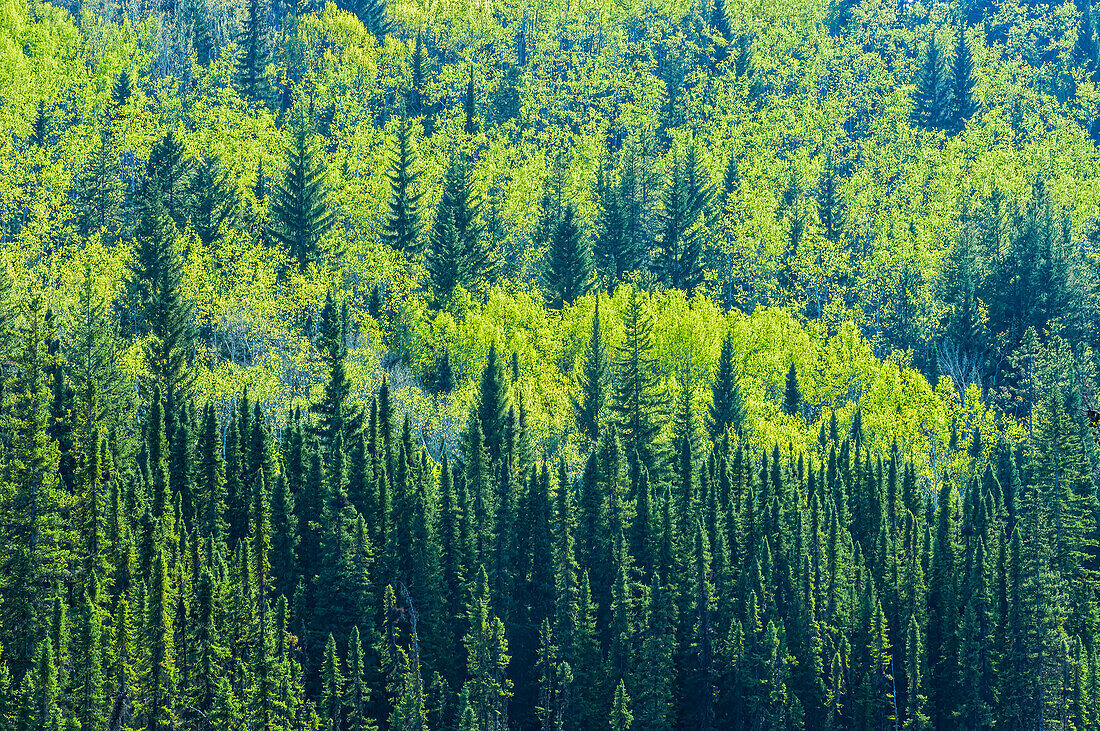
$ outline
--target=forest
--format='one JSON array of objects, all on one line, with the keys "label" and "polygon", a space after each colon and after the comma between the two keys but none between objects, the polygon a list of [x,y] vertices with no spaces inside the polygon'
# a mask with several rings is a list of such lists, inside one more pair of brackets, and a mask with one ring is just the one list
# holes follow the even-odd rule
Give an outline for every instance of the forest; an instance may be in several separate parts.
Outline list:
[{"label": "forest", "polygon": [[787,0],[242,0],[0,0],[0,731],[521,731],[1087,729],[1100,727],[1100,151],[1100,11],[1087,0]]}]

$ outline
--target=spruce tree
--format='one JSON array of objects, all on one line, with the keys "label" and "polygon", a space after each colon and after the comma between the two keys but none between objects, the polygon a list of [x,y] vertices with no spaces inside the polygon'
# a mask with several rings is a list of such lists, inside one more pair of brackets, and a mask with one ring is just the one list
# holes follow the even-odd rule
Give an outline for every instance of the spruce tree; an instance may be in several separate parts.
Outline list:
[{"label": "spruce tree", "polygon": [[114,141],[108,129],[102,129],[98,137],[98,143],[93,146],[81,171],[74,182],[75,215],[77,231],[82,236],[89,237],[95,234],[100,235],[106,244],[113,243],[119,234],[122,223],[122,206],[123,200],[119,161]]},{"label": "spruce tree", "polygon": [[145,187],[142,216],[134,237],[134,258],[129,267],[126,283],[128,308],[134,332],[149,336],[144,348],[144,356],[149,375],[149,390],[156,386],[170,403],[181,404],[193,381],[192,364],[195,336],[190,303],[184,298],[182,264],[176,242],[176,230],[162,201],[162,191],[155,185]]},{"label": "spruce tree", "polygon": [[927,641],[927,653],[929,670],[928,693],[933,725],[937,728],[948,728],[954,723],[953,719],[958,707],[960,687],[958,643],[957,573],[957,551],[958,529],[954,516],[954,489],[949,481],[945,481],[937,499],[935,533],[927,599],[928,618]]},{"label": "spruce tree", "polygon": [[843,199],[838,188],[837,173],[835,169],[831,150],[826,156],[824,173],[819,187],[817,200],[819,217],[825,237],[830,241],[835,243],[841,239],[846,223],[846,212]]},{"label": "spruce tree", "polygon": [[506,673],[509,661],[508,648],[503,622],[493,614],[490,605],[488,577],[483,565],[473,587],[467,611],[468,630],[463,641],[467,655],[467,674],[470,693],[470,703],[479,727],[483,729],[500,729],[504,727],[508,701],[511,696],[512,684]]},{"label": "spruce tree", "polygon": [[273,240],[282,246],[290,257],[303,268],[320,257],[322,240],[335,221],[335,214],[330,203],[323,158],[316,146],[316,136],[311,123],[303,112],[298,112],[290,130],[290,140],[285,152],[286,166],[282,182],[271,194],[270,211],[272,224],[269,232]]},{"label": "spruce tree", "polygon": [[960,23],[957,31],[956,48],[951,70],[950,90],[950,129],[955,132],[961,131],[967,122],[977,110],[973,90],[975,83],[973,76],[974,65],[970,47],[965,35],[966,23]]},{"label": "spruce tree", "polygon": [[599,281],[603,288],[612,291],[619,281],[622,274],[621,265],[624,258],[626,239],[624,204],[621,189],[611,181],[605,165],[601,163],[597,169],[596,193],[599,206],[593,248],[593,258]]},{"label": "spruce tree", "polygon": [[396,151],[388,174],[391,191],[389,206],[382,234],[383,240],[395,249],[412,255],[419,252],[420,214],[417,206],[423,193],[417,189],[420,177],[410,121],[407,113],[400,118],[397,130]]},{"label": "spruce tree", "polygon": [[325,646],[320,674],[321,682],[321,693],[319,709],[325,731],[339,731],[342,727],[341,722],[344,684],[345,680],[341,668],[341,664],[334,637],[329,633]]},{"label": "spruce tree", "polygon": [[490,345],[485,367],[481,374],[477,414],[478,424],[484,440],[484,446],[491,464],[496,464],[504,454],[506,434],[507,417],[511,401],[508,384],[505,379],[503,362],[499,356],[495,342]]},{"label": "spruce tree", "polygon": [[460,150],[453,155],[443,182],[443,190],[431,232],[426,263],[437,303],[445,301],[458,284],[469,290],[476,288],[480,283],[493,279],[491,253],[482,235],[483,229],[480,219],[480,200],[476,198],[472,189],[466,153]]},{"label": "spruce tree", "polygon": [[586,294],[591,285],[592,274],[589,250],[576,220],[576,212],[574,206],[570,203],[564,206],[550,237],[546,271],[544,277],[547,293],[547,301],[550,307],[559,310],[574,303],[577,298]]},{"label": "spruce tree", "polygon": [[1086,72],[1086,78],[1090,78],[1095,82],[1098,76],[1098,60],[1097,44],[1095,38],[1095,24],[1092,12],[1091,3],[1086,0],[1080,0],[1076,3],[1079,16],[1076,42],[1073,51],[1073,61]]},{"label": "spruce tree", "polygon": [[19,345],[6,388],[7,408],[3,416],[3,427],[11,440],[5,488],[0,494],[0,509],[7,518],[0,526],[0,544],[5,548],[0,554],[0,586],[5,600],[0,606],[5,643],[16,675],[25,672],[33,659],[36,638],[44,636],[44,620],[55,583],[63,566],[60,541],[65,527],[60,512],[64,504],[57,471],[59,452],[57,445],[48,435],[46,422],[48,390],[46,379],[47,361],[45,341],[49,338],[41,298],[36,294],[25,303],[15,332]]},{"label": "spruce tree", "polygon": [[705,214],[709,209],[713,196],[709,175],[701,165],[694,142],[685,152],[674,150],[671,171],[662,202],[663,218],[661,245],[655,261],[656,272],[667,285],[685,290],[689,296],[702,281],[701,257],[706,231]]},{"label": "spruce tree", "polygon": [[626,691],[624,683],[620,680],[615,690],[610,712],[610,725],[611,731],[630,731],[633,721],[633,715],[630,709],[631,700]]},{"label": "spruce tree", "polygon": [[380,46],[390,29],[389,21],[387,17],[387,0],[349,0],[348,10],[355,14],[363,24],[367,31],[373,35]]},{"label": "spruce tree", "polygon": [[782,410],[785,414],[793,416],[801,412],[803,397],[799,384],[795,365],[792,363],[787,374],[783,406]]},{"label": "spruce tree", "polygon": [[190,181],[190,221],[193,229],[204,247],[211,247],[218,243],[235,223],[239,204],[237,187],[230,179],[229,174],[216,156],[206,155],[201,158]]},{"label": "spruce tree", "polygon": [[155,196],[154,191],[159,192],[159,197],[168,215],[178,230],[184,230],[191,207],[191,183],[193,172],[193,162],[184,145],[173,129],[169,129],[164,136],[152,146],[147,164],[141,192],[143,198],[147,203]]},{"label": "spruce tree", "polygon": [[241,49],[237,61],[236,76],[235,80],[240,93],[245,99],[263,105],[271,99],[272,91],[267,76],[267,69],[270,59],[270,51],[268,43],[267,8],[264,0],[249,0],[248,6],[239,43]]},{"label": "spruce tree", "polygon": [[600,433],[601,416],[607,399],[606,389],[609,378],[609,366],[599,318],[599,297],[597,294],[592,322],[592,328],[588,346],[585,352],[579,384],[581,393],[579,398],[571,395],[573,407],[578,428],[589,441],[594,444]]},{"label": "spruce tree", "polygon": [[739,371],[736,361],[732,331],[727,331],[720,354],[718,366],[711,388],[712,398],[707,415],[707,427],[712,441],[718,442],[728,429],[742,435],[747,425],[747,412],[739,384]]},{"label": "spruce tree", "polygon": [[624,440],[637,454],[643,464],[652,466],[656,450],[655,440],[660,428],[659,422],[662,399],[658,389],[658,366],[653,350],[652,318],[643,294],[633,285],[629,290],[623,316],[625,335],[623,343],[617,348],[614,410],[618,417]]},{"label": "spruce tree", "polygon": [[951,91],[948,81],[945,77],[945,64],[933,27],[928,43],[923,62],[917,73],[911,117],[914,122],[926,129],[941,129],[951,121]]}]

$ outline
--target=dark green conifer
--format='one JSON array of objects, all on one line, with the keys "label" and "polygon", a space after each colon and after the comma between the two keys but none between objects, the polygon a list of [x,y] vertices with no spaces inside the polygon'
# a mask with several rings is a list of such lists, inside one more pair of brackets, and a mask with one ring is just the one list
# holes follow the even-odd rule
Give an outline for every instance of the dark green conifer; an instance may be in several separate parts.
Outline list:
[{"label": "dark green conifer", "polygon": [[418,204],[423,192],[418,189],[420,174],[417,164],[416,150],[413,145],[413,129],[407,113],[401,116],[397,129],[396,154],[392,160],[389,176],[391,192],[388,211],[382,234],[383,240],[398,251],[404,251],[411,255],[419,252],[420,217]]},{"label": "dark green conifer", "polygon": [[707,415],[707,426],[711,439],[717,442],[728,429],[738,434],[743,433],[747,425],[747,412],[739,383],[739,370],[736,360],[732,331],[727,331],[722,347],[717,370],[711,386],[712,398]]},{"label": "dark green conifer", "polygon": [[599,317],[599,298],[597,295],[592,322],[592,328],[588,346],[585,352],[579,384],[581,392],[580,397],[571,396],[578,428],[594,444],[600,432],[601,418],[607,398],[606,389],[610,374],[608,360]]},{"label": "dark green conifer", "polygon": [[787,374],[783,406],[783,412],[792,416],[800,413],[802,408],[803,399],[801,390],[799,384],[795,365],[792,363]]},{"label": "dark green conifer", "polygon": [[[285,150],[286,167],[282,181],[272,193],[269,209],[272,221],[270,232],[272,239],[283,247],[289,256],[303,268],[321,256],[321,241],[334,224],[335,214],[330,203],[325,164],[316,144],[316,134],[305,112],[298,111],[295,116],[290,132],[290,139]],[[254,4],[259,0],[250,0]]]},{"label": "dark green conifer", "polygon": [[589,250],[583,234],[576,220],[576,209],[571,203],[566,203],[558,217],[549,240],[549,249],[547,253],[547,266],[544,278],[547,291],[547,300],[550,307],[559,310],[574,303],[577,298],[586,294],[592,284],[592,274]]},{"label": "dark green conifer", "polygon": [[914,122],[926,129],[943,129],[951,120],[952,91],[945,73],[945,65],[942,52],[937,41],[934,28],[932,28],[922,64],[917,72],[911,117]]},{"label": "dark green conifer", "polygon": [[249,0],[247,11],[244,21],[239,43],[241,49],[237,60],[236,83],[241,95],[246,99],[264,106],[270,100],[272,92],[267,75],[267,67],[270,61],[270,49],[268,43],[267,8],[264,0]]}]

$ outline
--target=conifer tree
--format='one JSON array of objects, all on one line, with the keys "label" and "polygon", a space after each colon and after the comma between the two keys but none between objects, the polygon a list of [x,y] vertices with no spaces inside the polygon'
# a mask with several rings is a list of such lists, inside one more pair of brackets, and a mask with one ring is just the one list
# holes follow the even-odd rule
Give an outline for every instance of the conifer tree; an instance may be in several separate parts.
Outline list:
[{"label": "conifer tree", "polygon": [[600,284],[608,291],[612,291],[624,272],[622,267],[630,257],[624,251],[627,241],[624,205],[621,188],[611,181],[605,165],[601,163],[597,169],[596,195],[598,199],[599,207],[593,244],[593,257]]},{"label": "conifer tree", "polygon": [[965,35],[966,23],[960,23],[957,32],[955,55],[951,69],[950,90],[950,130],[957,132],[962,130],[967,122],[977,110],[973,90],[975,83],[973,76],[974,65],[970,47]]},{"label": "conifer tree", "polygon": [[98,233],[106,243],[113,243],[119,233],[122,223],[121,209],[123,200],[119,161],[114,142],[109,130],[103,128],[99,135],[98,144],[94,145],[74,185],[77,231],[82,236],[88,237]]},{"label": "conifer tree", "polygon": [[838,187],[837,172],[835,168],[831,150],[827,154],[824,162],[825,168],[818,192],[817,200],[819,217],[825,237],[834,243],[840,240],[846,224],[846,212],[843,199]]},{"label": "conifer tree", "polygon": [[577,224],[575,207],[570,203],[566,203],[558,217],[549,241],[545,278],[548,306],[559,310],[574,303],[577,298],[586,294],[591,284],[592,275],[589,251],[582,232]]},{"label": "conifer tree", "polygon": [[655,263],[658,274],[666,284],[686,291],[689,295],[703,281],[700,262],[706,226],[704,216],[714,196],[707,172],[702,168],[695,145],[691,143],[686,152],[674,151],[671,172],[662,203],[663,207],[663,220],[661,244]]},{"label": "conifer tree", "polygon": [[783,406],[783,412],[792,416],[800,413],[803,399],[797,376],[797,372],[794,363],[792,363],[787,374]]},{"label": "conifer tree", "polygon": [[387,17],[387,0],[350,0],[349,10],[359,18],[366,30],[374,36],[377,43],[381,45],[390,28],[389,21]]},{"label": "conifer tree", "polygon": [[1079,15],[1077,37],[1073,52],[1073,61],[1086,72],[1086,77],[1096,81],[1098,73],[1098,60],[1097,44],[1095,38],[1095,24],[1090,3],[1083,0],[1076,3]]},{"label": "conifer tree", "polygon": [[574,411],[578,427],[591,443],[595,443],[600,433],[601,416],[606,402],[606,388],[609,377],[609,366],[599,318],[599,299],[597,295],[592,322],[592,328],[588,346],[585,352],[580,381],[581,397],[571,396]]},{"label": "conifer tree", "polygon": [[267,76],[267,69],[270,59],[270,50],[268,44],[267,11],[266,3],[262,0],[249,0],[239,44],[241,48],[237,61],[236,82],[242,96],[246,99],[262,105],[269,102],[272,92]]},{"label": "conifer tree", "polygon": [[204,247],[211,247],[218,243],[235,222],[239,204],[237,188],[230,179],[229,174],[216,156],[206,155],[201,158],[189,182],[190,218],[191,226]]},{"label": "conifer tree", "polygon": [[[335,215],[330,202],[324,161],[316,146],[316,134],[304,111],[296,114],[285,151],[286,167],[282,182],[272,193],[270,205],[271,224],[270,235],[303,268],[321,256],[321,241],[334,224]],[[254,4],[260,0],[250,0]]]},{"label": "conifer tree", "polygon": [[630,710],[630,698],[627,694],[623,681],[620,681],[615,690],[610,713],[610,725],[611,731],[630,731],[633,720],[633,715]]},{"label": "conifer tree", "polygon": [[467,682],[470,689],[470,701],[479,728],[489,731],[503,731],[506,727],[507,704],[512,692],[512,682],[506,675],[509,660],[507,640],[504,635],[504,623],[492,613],[489,600],[489,586],[486,570],[482,566],[467,609],[468,630],[464,639],[467,656]]},{"label": "conifer tree", "polygon": [[734,39],[727,12],[725,0],[715,0],[711,10],[710,25],[720,35],[720,40],[714,50],[714,65],[720,64],[728,58],[730,47],[733,43]]},{"label": "conifer tree", "polygon": [[341,724],[344,681],[340,660],[333,635],[329,633],[324,651],[321,669],[321,688],[320,712],[323,720],[323,728],[327,731],[338,731],[342,728]]},{"label": "conifer tree", "polygon": [[945,75],[945,63],[933,28],[929,39],[923,62],[917,73],[911,118],[916,123],[926,129],[941,129],[948,124],[951,118],[951,90]]},{"label": "conifer tree", "polygon": [[927,601],[928,605],[927,652],[929,671],[929,701],[932,712],[932,722],[936,728],[947,728],[952,724],[959,698],[959,678],[957,633],[958,621],[956,582],[958,532],[954,517],[954,490],[949,481],[944,481],[938,497],[936,512],[935,541],[933,549]]},{"label": "conifer tree", "polygon": [[131,78],[128,71],[123,69],[113,83],[111,95],[112,102],[116,108],[123,106],[129,101],[132,93],[132,87]]},{"label": "conifer tree", "polygon": [[656,447],[654,442],[660,427],[661,397],[657,390],[657,363],[653,353],[652,319],[642,293],[633,285],[629,290],[623,317],[625,335],[623,343],[617,348],[614,410],[618,416],[624,442],[631,445],[644,465],[653,465]]},{"label": "conifer tree", "polygon": [[343,702],[346,709],[346,720],[348,731],[369,731],[376,728],[367,715],[370,700],[368,687],[365,682],[363,649],[358,628],[354,627],[350,635],[347,657],[347,667],[348,679]]},{"label": "conifer tree", "polygon": [[504,373],[504,366],[494,341],[490,346],[485,367],[481,375],[477,414],[478,424],[484,439],[484,446],[491,464],[495,464],[503,457],[506,435],[507,417],[511,401],[509,390]]},{"label": "conifer tree", "polygon": [[174,604],[167,563],[162,549],[158,545],[154,559],[149,590],[147,615],[144,624],[144,644],[147,654],[144,664],[144,676],[141,680],[140,706],[146,726],[150,731],[164,731],[173,727],[175,716],[176,673],[171,614]]},{"label": "conifer tree", "polygon": [[924,656],[921,645],[921,633],[915,616],[910,616],[907,632],[906,659],[906,695],[908,702],[905,712],[904,728],[908,731],[926,731],[931,728],[926,711],[926,700],[924,692],[924,675],[922,671]]},{"label": "conifer tree", "polygon": [[45,342],[49,338],[41,298],[35,295],[25,304],[15,333],[19,344],[5,393],[9,402],[3,417],[3,425],[11,440],[4,489],[0,494],[0,507],[7,518],[0,526],[0,561],[0,586],[5,600],[0,606],[5,643],[11,654],[13,670],[17,675],[26,671],[33,659],[35,638],[44,636],[44,620],[55,583],[60,577],[63,525],[60,512],[65,502],[60,490],[57,468],[60,454],[57,445],[48,435],[46,422],[48,391],[46,379],[47,360]]},{"label": "conifer tree", "polygon": [[396,150],[388,175],[391,189],[389,207],[382,234],[383,240],[395,249],[412,255],[419,252],[420,216],[418,206],[422,193],[418,188],[420,173],[413,141],[412,126],[407,111],[400,119],[397,129]]},{"label": "conifer tree", "polygon": [[707,426],[711,439],[716,442],[730,429],[738,434],[743,433],[747,425],[747,413],[739,382],[739,371],[736,361],[732,331],[727,331],[722,346],[717,370],[711,386],[712,398],[707,415]]},{"label": "conifer tree", "polygon": [[456,286],[461,285],[469,291],[481,283],[492,279],[491,253],[482,236],[483,229],[480,217],[480,200],[475,197],[471,184],[466,153],[460,150],[452,157],[443,184],[443,190],[430,237],[430,246],[426,262],[434,293],[438,302],[446,300]]},{"label": "conifer tree", "polygon": [[194,337],[190,305],[182,295],[182,265],[175,241],[176,231],[168,215],[158,185],[145,187],[141,219],[135,232],[135,256],[127,274],[127,300],[132,326],[137,333],[151,335],[143,353],[153,382],[171,402],[180,403],[191,382],[190,364]]}]

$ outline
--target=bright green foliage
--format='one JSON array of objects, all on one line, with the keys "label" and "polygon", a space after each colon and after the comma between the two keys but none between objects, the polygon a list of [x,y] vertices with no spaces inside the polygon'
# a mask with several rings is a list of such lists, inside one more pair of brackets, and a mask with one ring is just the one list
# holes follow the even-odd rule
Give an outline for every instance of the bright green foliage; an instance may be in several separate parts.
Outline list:
[{"label": "bright green foliage", "polygon": [[197,0],[170,4],[9,4],[1,15],[0,140],[0,730],[524,731],[529,730],[1097,728],[1100,711],[1095,413],[1100,325],[1100,195],[1093,167],[1097,121],[1095,15],[1089,4],[802,2],[733,6],[726,2],[478,6],[259,0],[231,9]]}]

